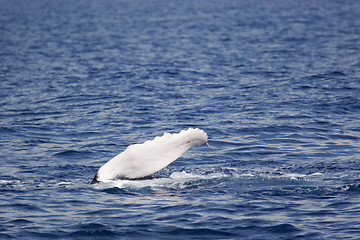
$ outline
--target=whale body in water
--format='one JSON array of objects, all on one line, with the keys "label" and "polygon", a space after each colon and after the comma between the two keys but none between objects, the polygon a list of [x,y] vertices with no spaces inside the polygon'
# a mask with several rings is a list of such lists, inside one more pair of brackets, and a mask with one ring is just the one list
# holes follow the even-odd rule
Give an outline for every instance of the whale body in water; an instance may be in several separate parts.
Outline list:
[{"label": "whale body in water", "polygon": [[152,140],[147,141],[141,144],[134,144],[127,147],[126,150],[121,153],[110,160],[101,167],[91,182],[91,184],[102,182],[106,182],[123,179],[137,179],[146,177],[164,168],[181,156],[185,152],[192,147],[206,144],[208,140],[208,136],[204,131],[197,128],[190,128],[186,130],[183,130],[176,134],[164,133],[164,135],[160,137],[156,137]]}]

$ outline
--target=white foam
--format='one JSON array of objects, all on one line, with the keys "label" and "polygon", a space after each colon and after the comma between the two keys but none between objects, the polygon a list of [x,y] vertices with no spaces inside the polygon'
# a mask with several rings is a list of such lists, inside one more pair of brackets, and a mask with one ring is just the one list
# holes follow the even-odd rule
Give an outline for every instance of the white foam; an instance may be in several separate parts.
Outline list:
[{"label": "white foam", "polygon": [[189,183],[194,181],[198,181],[210,179],[215,179],[220,178],[225,176],[219,173],[208,174],[206,175],[189,173],[184,171],[179,172],[174,172],[168,177],[160,178],[156,178],[141,180],[118,180],[94,185],[95,188],[102,189],[106,189],[116,187],[122,189],[139,189],[149,187],[154,190],[165,188],[168,189],[183,189],[189,186],[188,182]]},{"label": "white foam", "polygon": [[318,172],[314,173],[313,173],[308,176],[321,176],[325,174]]},{"label": "white foam", "polygon": [[290,173],[286,173],[285,175],[285,173],[281,176],[284,178],[286,178],[292,180],[296,180],[305,178],[307,176],[304,174]]}]

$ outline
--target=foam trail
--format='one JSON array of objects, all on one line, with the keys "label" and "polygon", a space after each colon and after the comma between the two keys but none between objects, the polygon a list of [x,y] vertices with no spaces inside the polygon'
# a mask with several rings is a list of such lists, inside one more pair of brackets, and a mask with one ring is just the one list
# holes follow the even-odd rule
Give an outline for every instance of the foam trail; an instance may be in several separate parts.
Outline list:
[{"label": "foam trail", "polygon": [[137,144],[131,145],[123,152],[113,158],[101,167],[98,171],[91,183],[106,182],[121,179],[134,179],[146,177],[164,168],[181,156],[185,152],[192,147],[206,144],[208,140],[208,136],[204,131],[197,128],[190,128],[187,130],[183,130],[179,133],[175,134],[165,133],[163,136],[155,138],[142,144]]}]

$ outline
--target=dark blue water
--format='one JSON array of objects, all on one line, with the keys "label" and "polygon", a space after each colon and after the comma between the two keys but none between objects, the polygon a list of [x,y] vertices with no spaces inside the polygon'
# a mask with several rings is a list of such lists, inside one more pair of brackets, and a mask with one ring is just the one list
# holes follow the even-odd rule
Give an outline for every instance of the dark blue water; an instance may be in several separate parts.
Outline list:
[{"label": "dark blue water", "polygon": [[[170,1],[154,0],[90,1],[0,0],[0,239],[90,239],[303,239],[360,239],[360,1],[346,1],[256,1],[178,0]],[[100,166],[131,144],[144,142],[167,131],[176,132],[189,127],[199,127],[208,133],[210,147],[196,147],[150,179],[93,185],[88,184]]]}]

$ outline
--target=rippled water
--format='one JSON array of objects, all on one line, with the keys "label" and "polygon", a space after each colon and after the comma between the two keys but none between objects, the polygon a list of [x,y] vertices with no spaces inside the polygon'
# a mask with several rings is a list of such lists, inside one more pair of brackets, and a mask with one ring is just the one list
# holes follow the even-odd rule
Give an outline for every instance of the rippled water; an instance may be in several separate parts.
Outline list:
[{"label": "rippled water", "polygon": [[[128,0],[118,1],[44,1],[1,1],[0,6],[0,214],[0,238],[37,239],[41,238],[84,239],[94,238],[105,239],[127,238],[150,239],[357,239],[360,235],[360,127],[360,1],[227,1],[204,0],[194,1]],[[176,132],[189,127],[199,127],[208,133],[210,147],[196,147],[150,179],[88,185],[100,166],[131,144],[144,142],[167,131]]]}]

